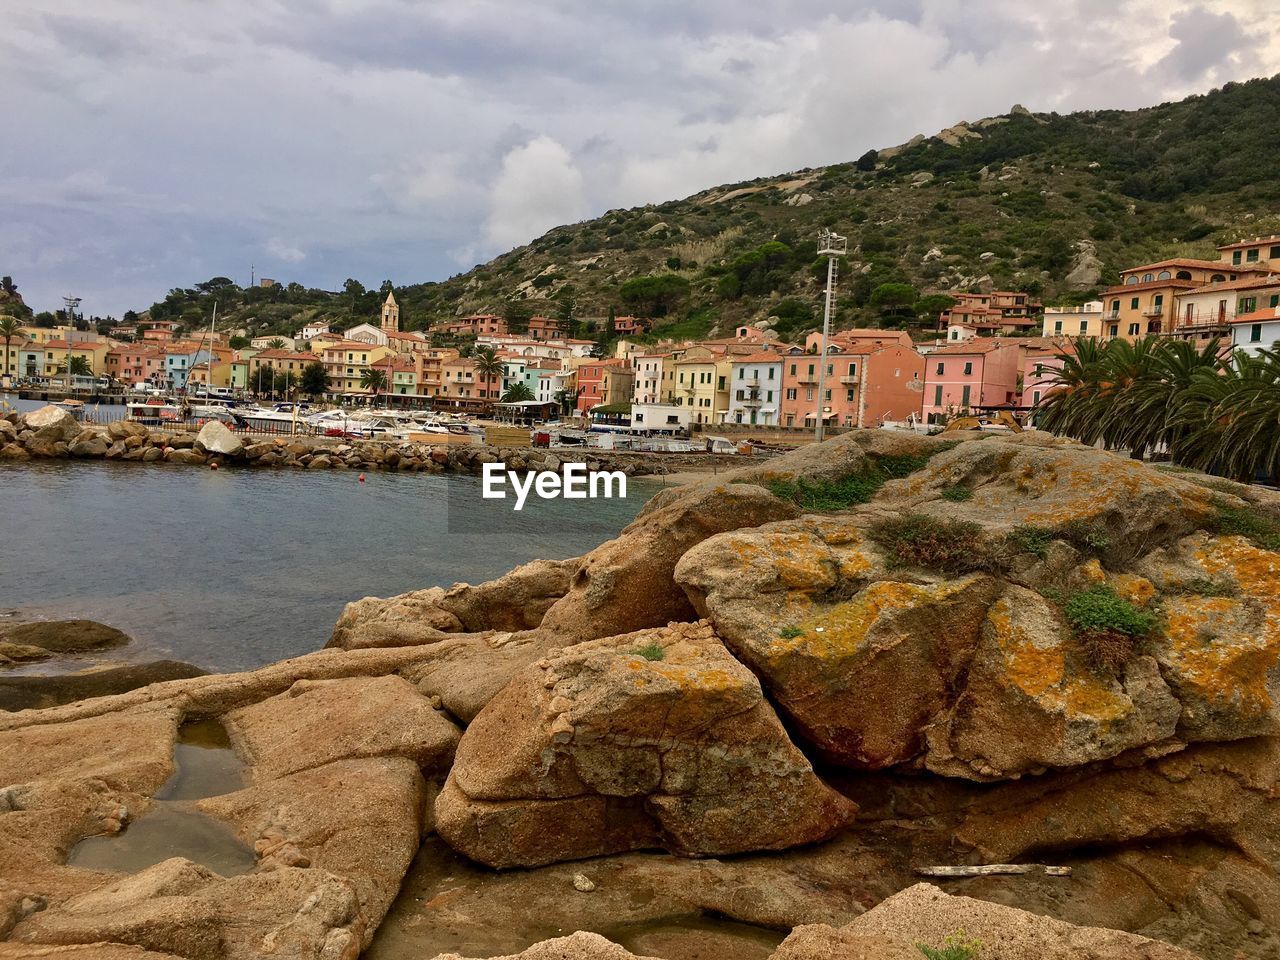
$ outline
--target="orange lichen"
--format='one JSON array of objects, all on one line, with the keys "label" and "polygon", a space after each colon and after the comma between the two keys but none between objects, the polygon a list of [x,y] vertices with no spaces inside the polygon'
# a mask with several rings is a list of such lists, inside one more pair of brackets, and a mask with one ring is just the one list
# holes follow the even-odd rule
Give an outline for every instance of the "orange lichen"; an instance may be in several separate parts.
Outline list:
[{"label": "orange lichen", "polygon": [[801,633],[794,637],[777,637],[771,641],[767,654],[770,660],[778,660],[795,654],[822,659],[836,659],[850,655],[862,644],[871,628],[885,611],[903,609],[944,600],[969,584],[969,580],[941,584],[921,585],[890,581],[882,581],[872,584],[851,600],[838,604],[815,616],[804,620],[795,625]]},{"label": "orange lichen", "polygon": [[1122,573],[1112,575],[1109,579],[1110,585],[1117,596],[1139,607],[1146,607],[1156,595],[1156,589],[1150,580],[1140,576]]},{"label": "orange lichen", "polygon": [[1220,574],[1227,574],[1243,593],[1270,604],[1280,603],[1280,554],[1257,547],[1244,537],[1231,536],[1213,538],[1206,547],[1195,551],[1195,558],[1211,579],[1217,579]]},{"label": "orange lichen", "polygon": [[1131,708],[1130,702],[1109,684],[1085,672],[1077,671],[1068,676],[1066,655],[1060,636],[1048,638],[1038,637],[1015,617],[1010,598],[1002,597],[989,609],[988,618],[992,633],[1004,656],[1005,668],[1004,675],[1014,687],[1051,710],[1060,710],[1070,718],[1084,718],[1106,724],[1123,717]]},{"label": "orange lichen", "polygon": [[1236,703],[1245,716],[1256,716],[1268,712],[1273,707],[1267,679],[1280,659],[1280,620],[1270,611],[1264,616],[1262,631],[1256,633],[1240,630],[1238,624],[1249,621],[1242,601],[1230,598],[1185,596],[1173,599],[1166,605],[1164,634],[1168,649],[1167,658],[1180,684],[1193,690],[1205,700],[1221,703]]}]

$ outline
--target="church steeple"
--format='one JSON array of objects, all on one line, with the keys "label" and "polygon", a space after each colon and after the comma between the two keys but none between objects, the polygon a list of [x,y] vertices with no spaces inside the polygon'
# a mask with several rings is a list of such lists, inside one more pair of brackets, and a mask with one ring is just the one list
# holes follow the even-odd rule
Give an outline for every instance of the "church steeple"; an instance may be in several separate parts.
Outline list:
[{"label": "church steeple", "polygon": [[381,328],[384,333],[400,333],[399,316],[400,311],[393,292],[389,291],[382,309]]}]

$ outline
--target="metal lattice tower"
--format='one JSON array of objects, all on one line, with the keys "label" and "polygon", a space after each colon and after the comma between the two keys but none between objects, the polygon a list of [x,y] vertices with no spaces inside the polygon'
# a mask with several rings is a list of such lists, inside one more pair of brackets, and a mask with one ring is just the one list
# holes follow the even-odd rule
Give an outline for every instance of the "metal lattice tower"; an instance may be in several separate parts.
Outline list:
[{"label": "metal lattice tower", "polygon": [[819,442],[823,441],[825,432],[825,408],[827,359],[831,324],[833,312],[835,286],[838,272],[837,260],[847,254],[847,238],[825,228],[819,233],[817,254],[828,256],[828,269],[820,357],[815,436],[815,441]]}]

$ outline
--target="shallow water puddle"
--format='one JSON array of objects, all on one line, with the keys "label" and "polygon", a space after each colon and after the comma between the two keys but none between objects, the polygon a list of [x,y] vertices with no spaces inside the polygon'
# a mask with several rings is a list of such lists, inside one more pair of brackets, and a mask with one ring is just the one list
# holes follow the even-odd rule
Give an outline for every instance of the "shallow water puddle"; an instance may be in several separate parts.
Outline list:
[{"label": "shallow water puddle", "polygon": [[255,855],[228,826],[196,809],[191,801],[233,792],[244,785],[244,767],[232,750],[224,728],[215,720],[188,722],[180,728],[174,754],[176,771],[156,794],[151,809],[116,835],[87,837],[73,848],[67,862],[69,866],[134,873],[173,857],[183,857],[226,876],[244,873],[255,866]]},{"label": "shallow water puddle", "polygon": [[[403,883],[400,894],[364,955],[365,960],[417,960],[450,951],[477,958],[515,954],[539,941],[581,930],[594,931],[638,954],[663,957],[667,960],[765,960],[786,935],[781,932],[689,912],[656,894],[648,886],[631,886],[617,870],[615,858],[523,871],[498,872],[479,867],[454,852],[436,836],[427,837]],[[571,887],[571,875],[579,870],[599,878],[599,886],[592,893],[579,893]]]}]

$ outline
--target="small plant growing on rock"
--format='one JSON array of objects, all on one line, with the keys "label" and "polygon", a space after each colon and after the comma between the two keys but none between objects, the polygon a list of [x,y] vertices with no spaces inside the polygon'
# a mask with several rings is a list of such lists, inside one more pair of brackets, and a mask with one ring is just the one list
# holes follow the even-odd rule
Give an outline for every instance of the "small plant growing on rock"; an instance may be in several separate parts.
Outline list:
[{"label": "small plant growing on rock", "polygon": [[1095,521],[1080,519],[1067,522],[1056,531],[1057,537],[1066,541],[1081,551],[1088,554],[1097,554],[1106,551],[1111,545],[1110,536],[1105,526]]},{"label": "small plant growing on rock", "polygon": [[1007,535],[1007,539],[1011,546],[1020,552],[1030,553],[1041,559],[1045,558],[1049,545],[1055,538],[1054,532],[1047,528],[1029,525],[1021,525],[1016,527]]},{"label": "small plant growing on rock", "polygon": [[976,523],[935,519],[921,514],[909,514],[877,522],[869,531],[870,539],[888,551],[892,564],[900,566],[913,566],[958,573],[992,569],[998,565],[984,539],[982,528]]},{"label": "small plant growing on rock", "polygon": [[1116,594],[1108,585],[1098,585],[1068,596],[1064,608],[1064,612],[1082,652],[1095,667],[1116,671],[1122,668],[1138,654],[1156,627],[1155,615],[1139,609]]},{"label": "small plant growing on rock", "polygon": [[786,625],[779,629],[779,637],[783,639],[792,639],[803,635],[804,631],[796,625]]},{"label": "small plant growing on rock", "polygon": [[944,488],[941,492],[941,496],[945,499],[951,502],[962,502],[970,500],[973,495],[973,491],[967,487],[957,485]]},{"label": "small plant growing on rock", "polygon": [[791,480],[778,478],[766,482],[766,487],[776,497],[794,502],[803,509],[822,512],[846,509],[851,506],[868,502],[884,483],[884,478],[877,474],[851,474],[834,481],[821,480],[812,481],[801,478]]},{"label": "small plant growing on rock", "polygon": [[649,661],[662,661],[664,658],[664,649],[661,644],[656,642],[652,642],[639,646],[633,653]]},{"label": "small plant growing on rock", "polygon": [[978,940],[972,940],[967,937],[962,929],[947,936],[944,941],[942,946],[936,948],[920,943],[916,944],[917,949],[929,960],[978,960],[982,943]]},{"label": "small plant growing on rock", "polygon": [[1196,578],[1187,581],[1181,585],[1182,592],[1206,597],[1235,597],[1239,592],[1238,588],[1232,583],[1228,581],[1218,581],[1206,578]]},{"label": "small plant growing on rock", "polygon": [[1263,549],[1280,552],[1280,521],[1269,516],[1246,508],[1229,506],[1220,502],[1215,504],[1216,512],[1206,525],[1211,532],[1223,535],[1235,535],[1244,537]]}]

